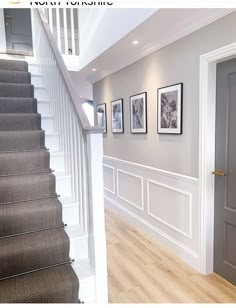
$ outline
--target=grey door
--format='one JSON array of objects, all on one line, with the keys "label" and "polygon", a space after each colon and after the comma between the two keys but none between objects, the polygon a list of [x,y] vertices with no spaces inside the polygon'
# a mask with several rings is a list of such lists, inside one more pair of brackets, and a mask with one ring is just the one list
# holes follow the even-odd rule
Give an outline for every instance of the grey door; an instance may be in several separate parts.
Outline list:
[{"label": "grey door", "polygon": [[215,196],[214,239],[214,271],[232,283],[236,285],[236,59],[217,64],[217,90],[216,119],[216,151],[215,156],[216,162],[215,169],[221,171],[217,171],[215,177]]},{"label": "grey door", "polygon": [[32,37],[31,18],[31,14],[30,9],[4,9],[5,28],[6,36],[6,43],[7,51],[9,52],[32,55]]}]

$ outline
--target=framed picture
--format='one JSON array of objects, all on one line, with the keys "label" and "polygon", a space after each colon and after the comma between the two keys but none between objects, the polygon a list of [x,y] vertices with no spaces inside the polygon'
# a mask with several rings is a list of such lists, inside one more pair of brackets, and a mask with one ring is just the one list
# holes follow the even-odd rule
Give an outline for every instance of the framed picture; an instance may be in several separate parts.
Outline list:
[{"label": "framed picture", "polygon": [[97,105],[97,119],[98,127],[100,127],[104,129],[104,133],[107,133],[107,123],[106,108],[106,104],[99,104],[101,105]]},{"label": "framed picture", "polygon": [[112,132],[115,133],[123,133],[124,131],[123,111],[123,99],[119,99],[111,102],[112,121]]},{"label": "framed picture", "polygon": [[131,133],[147,133],[147,92],[144,92],[139,94],[131,96],[130,99],[130,113],[131,129]]},{"label": "framed picture", "polygon": [[158,98],[158,128],[157,132],[160,134],[182,134],[182,115],[183,93],[183,82],[178,84],[172,85],[167,87],[159,88],[157,96]]}]

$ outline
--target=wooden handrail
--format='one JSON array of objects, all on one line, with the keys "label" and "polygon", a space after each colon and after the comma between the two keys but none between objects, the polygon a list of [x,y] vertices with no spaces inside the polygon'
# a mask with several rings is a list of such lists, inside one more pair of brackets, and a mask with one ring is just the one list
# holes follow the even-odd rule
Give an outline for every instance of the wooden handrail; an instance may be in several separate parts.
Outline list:
[{"label": "wooden handrail", "polygon": [[77,94],[72,85],[72,80],[70,75],[69,74],[61,54],[59,50],[54,37],[50,29],[45,15],[42,9],[37,9],[38,13],[44,29],[50,45],[51,47],[59,68],[64,81],[72,102],[74,110],[82,126],[84,133],[88,134],[99,133],[103,133],[103,128],[98,127],[94,126],[91,126],[81,104],[78,104],[79,98]]}]

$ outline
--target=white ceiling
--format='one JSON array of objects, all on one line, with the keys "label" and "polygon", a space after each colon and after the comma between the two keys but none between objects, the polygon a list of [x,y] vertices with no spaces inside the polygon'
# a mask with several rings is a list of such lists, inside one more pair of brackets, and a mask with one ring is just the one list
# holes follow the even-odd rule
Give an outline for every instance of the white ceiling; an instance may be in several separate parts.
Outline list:
[{"label": "white ceiling", "polygon": [[[234,11],[236,9],[192,9],[160,9],[154,14],[104,52],[80,71],[79,75],[86,80],[93,83],[123,68],[167,45],[185,36]],[[138,40],[140,43],[136,45],[131,44],[133,40]],[[96,68],[96,72],[92,72],[92,68]]]}]

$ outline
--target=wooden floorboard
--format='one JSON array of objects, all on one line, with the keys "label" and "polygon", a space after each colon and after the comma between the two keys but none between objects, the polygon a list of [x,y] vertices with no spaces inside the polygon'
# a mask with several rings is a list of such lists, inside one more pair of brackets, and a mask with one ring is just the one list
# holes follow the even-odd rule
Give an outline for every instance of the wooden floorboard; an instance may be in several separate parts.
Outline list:
[{"label": "wooden floorboard", "polygon": [[117,216],[111,210],[106,210],[106,226],[107,244],[108,266],[109,302],[112,303],[236,303],[236,287],[231,284],[215,273],[207,276],[201,275],[178,258],[174,256],[156,242],[146,236],[132,227]]}]

